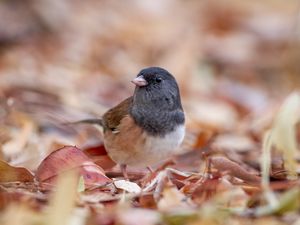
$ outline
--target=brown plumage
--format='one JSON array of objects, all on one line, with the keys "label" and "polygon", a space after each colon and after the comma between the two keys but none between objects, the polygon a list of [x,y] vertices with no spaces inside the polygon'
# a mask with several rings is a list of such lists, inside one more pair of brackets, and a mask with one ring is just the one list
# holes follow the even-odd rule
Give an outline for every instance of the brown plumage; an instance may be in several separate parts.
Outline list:
[{"label": "brown plumage", "polygon": [[129,108],[131,107],[132,103],[133,97],[129,97],[120,103],[116,106],[110,109],[103,115],[102,120],[102,125],[105,133],[107,130],[111,130],[112,131],[118,127],[121,121],[125,116],[129,114]]}]

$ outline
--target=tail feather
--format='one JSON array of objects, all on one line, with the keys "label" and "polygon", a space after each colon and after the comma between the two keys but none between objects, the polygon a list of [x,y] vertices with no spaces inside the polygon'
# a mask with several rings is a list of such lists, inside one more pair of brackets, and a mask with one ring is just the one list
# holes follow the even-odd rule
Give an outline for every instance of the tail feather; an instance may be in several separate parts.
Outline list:
[{"label": "tail feather", "polygon": [[98,125],[103,126],[103,122],[102,119],[84,119],[86,120],[82,120],[68,123],[66,124],[79,124],[83,123],[90,124],[94,124]]}]

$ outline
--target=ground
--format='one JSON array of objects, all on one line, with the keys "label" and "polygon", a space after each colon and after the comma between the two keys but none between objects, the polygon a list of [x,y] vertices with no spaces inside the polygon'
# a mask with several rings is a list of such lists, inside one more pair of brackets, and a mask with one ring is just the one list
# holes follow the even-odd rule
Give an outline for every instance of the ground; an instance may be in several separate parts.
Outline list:
[{"label": "ground", "polygon": [[[299,135],[300,97],[298,91],[300,86],[299,47],[299,1],[243,1],[239,0],[171,1],[129,0],[117,2],[102,0],[77,1],[63,0],[36,1],[30,0],[5,0],[0,2],[0,216],[1,224],[122,224],[126,225],[145,224],[187,224],[191,225],[210,224],[299,224],[300,193],[298,176],[299,168]],[[128,168],[129,181],[124,179],[119,167],[106,155],[100,127],[84,124],[72,124],[72,122],[89,118],[100,118],[105,111],[133,93],[134,86],[130,82],[141,69],[150,66],[160,66],[170,71],[177,79],[186,116],[186,135],[180,151],[184,154],[175,156],[173,160],[158,167],[151,173],[147,170]]]}]

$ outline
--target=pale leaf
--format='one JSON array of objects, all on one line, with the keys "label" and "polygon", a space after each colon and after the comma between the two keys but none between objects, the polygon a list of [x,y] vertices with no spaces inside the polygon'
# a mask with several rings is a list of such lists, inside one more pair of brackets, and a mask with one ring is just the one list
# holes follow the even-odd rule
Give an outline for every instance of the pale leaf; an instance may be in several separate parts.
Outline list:
[{"label": "pale leaf", "polygon": [[140,193],[141,191],[141,189],[136,183],[125,180],[116,180],[118,181],[114,181],[114,185],[119,189],[125,190],[126,191],[130,193]]}]

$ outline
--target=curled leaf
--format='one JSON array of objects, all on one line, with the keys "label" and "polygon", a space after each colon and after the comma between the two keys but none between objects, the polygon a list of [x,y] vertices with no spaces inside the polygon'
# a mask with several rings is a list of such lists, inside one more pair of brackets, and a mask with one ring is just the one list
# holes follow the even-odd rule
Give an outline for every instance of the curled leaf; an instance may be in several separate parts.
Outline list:
[{"label": "curled leaf", "polygon": [[107,177],[106,177],[102,168],[94,163],[79,149],[75,147],[70,146],[66,146],[53,152],[45,158],[39,166],[37,170],[36,176],[38,180],[48,183],[54,183],[56,179],[57,175],[58,175],[71,169],[77,169],[82,177],[83,177],[85,186],[88,187],[95,185],[102,185],[106,183],[112,181]]},{"label": "curled leaf", "polygon": [[216,156],[211,158],[211,162],[214,167],[220,171],[227,171],[230,175],[238,178],[243,180],[248,183],[253,184],[257,184],[262,180],[257,175],[250,173],[238,164],[224,157],[218,156]]}]

